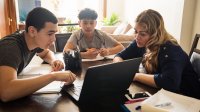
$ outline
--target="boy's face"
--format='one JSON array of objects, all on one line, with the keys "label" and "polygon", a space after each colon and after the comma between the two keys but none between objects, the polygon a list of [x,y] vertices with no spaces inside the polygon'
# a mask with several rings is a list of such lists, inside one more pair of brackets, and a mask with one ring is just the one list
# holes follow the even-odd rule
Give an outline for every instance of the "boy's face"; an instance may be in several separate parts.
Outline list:
[{"label": "boy's face", "polygon": [[94,30],[96,26],[97,22],[96,20],[90,20],[86,19],[85,21],[84,19],[79,21],[79,25],[82,29],[84,33],[92,33]]},{"label": "boy's face", "polygon": [[44,49],[46,49],[50,47],[56,39],[55,36],[56,31],[57,33],[57,24],[52,23],[50,22],[46,22],[44,28],[43,27],[40,31],[36,31],[35,35],[35,39],[34,40],[36,45],[41,48]]}]

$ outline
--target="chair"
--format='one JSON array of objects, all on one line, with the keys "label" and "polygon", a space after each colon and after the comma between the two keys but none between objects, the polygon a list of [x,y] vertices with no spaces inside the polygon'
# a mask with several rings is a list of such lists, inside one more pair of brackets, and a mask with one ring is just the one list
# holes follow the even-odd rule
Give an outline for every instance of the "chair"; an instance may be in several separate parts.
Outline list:
[{"label": "chair", "polygon": [[55,46],[56,48],[56,52],[63,52],[64,47],[67,42],[67,41],[71,35],[73,33],[64,33],[62,34],[58,34],[54,35],[56,36]]},{"label": "chair", "polygon": [[196,35],[193,42],[191,50],[189,55],[190,59],[191,62],[194,69],[198,75],[199,77],[199,82],[200,80],[200,51],[197,47],[199,38],[200,38],[200,34],[196,34]]},{"label": "chair", "polygon": [[193,42],[192,47],[189,54],[189,57],[190,59],[194,51],[195,52],[200,52],[199,48],[198,50],[197,47],[198,41],[200,37],[200,34],[196,34]]}]

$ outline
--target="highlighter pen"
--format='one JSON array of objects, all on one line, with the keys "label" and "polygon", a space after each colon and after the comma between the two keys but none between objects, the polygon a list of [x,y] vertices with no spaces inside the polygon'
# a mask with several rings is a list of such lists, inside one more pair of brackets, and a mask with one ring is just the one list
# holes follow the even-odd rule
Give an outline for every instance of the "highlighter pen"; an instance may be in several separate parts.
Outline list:
[{"label": "highlighter pen", "polygon": [[150,97],[145,97],[143,98],[139,98],[130,100],[125,102],[125,104],[128,104],[138,102],[144,101],[146,99]]}]

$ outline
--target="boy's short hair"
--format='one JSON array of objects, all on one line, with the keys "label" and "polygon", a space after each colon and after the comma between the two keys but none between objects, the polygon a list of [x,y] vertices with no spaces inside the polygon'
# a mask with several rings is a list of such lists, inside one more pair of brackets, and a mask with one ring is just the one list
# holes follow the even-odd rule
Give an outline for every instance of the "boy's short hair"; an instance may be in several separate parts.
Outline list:
[{"label": "boy's short hair", "polygon": [[81,10],[78,15],[79,20],[87,19],[88,20],[96,20],[98,16],[96,11],[88,8],[84,8],[86,9]]},{"label": "boy's short hair", "polygon": [[36,7],[38,8],[35,8],[28,13],[26,20],[26,24],[25,29],[27,33],[28,31],[28,27],[30,26],[34,26],[37,30],[38,31],[39,31],[43,28],[45,27],[45,23],[47,22],[51,22],[55,24],[59,23],[58,22],[57,18],[56,17],[53,13],[46,9],[41,7]]}]

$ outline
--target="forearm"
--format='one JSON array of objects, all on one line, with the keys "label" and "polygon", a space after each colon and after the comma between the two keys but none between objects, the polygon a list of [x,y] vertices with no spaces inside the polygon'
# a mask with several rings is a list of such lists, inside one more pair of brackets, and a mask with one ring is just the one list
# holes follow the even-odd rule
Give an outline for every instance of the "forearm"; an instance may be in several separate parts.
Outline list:
[{"label": "forearm", "polygon": [[41,57],[44,61],[50,64],[52,64],[53,61],[56,60],[56,59],[53,52],[49,50],[48,50],[46,54],[45,55]]},{"label": "forearm", "polygon": [[153,87],[157,88],[156,83],[155,85],[154,75],[147,74],[141,73],[136,73],[135,78],[134,76],[134,81],[137,81],[150,86]]},{"label": "forearm", "polygon": [[124,48],[125,47],[121,44],[118,44],[118,45],[112,48],[108,48],[109,50],[109,55],[115,54],[123,50]]},{"label": "forearm", "polygon": [[4,91],[1,94],[1,98],[4,102],[5,101],[15,100],[15,99],[23,97],[33,93],[39,89],[43,87],[53,81],[54,81],[54,78],[52,74],[48,74],[46,75],[42,75],[37,77],[24,79],[15,79],[11,81],[4,87]]}]

